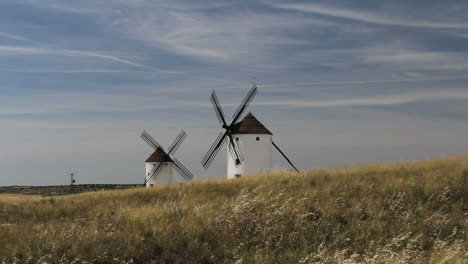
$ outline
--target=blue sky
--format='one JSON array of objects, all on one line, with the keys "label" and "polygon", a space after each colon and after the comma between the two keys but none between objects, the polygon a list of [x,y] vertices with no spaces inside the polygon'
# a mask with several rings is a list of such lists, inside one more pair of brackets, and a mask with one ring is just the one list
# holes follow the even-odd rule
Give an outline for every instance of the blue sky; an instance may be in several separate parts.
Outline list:
[{"label": "blue sky", "polygon": [[[189,134],[178,153],[179,159],[200,178],[225,175],[226,154],[222,152],[206,173],[199,162],[220,131],[209,101],[210,91],[215,89],[229,117],[254,81],[260,91],[249,109],[274,133],[275,140],[301,169],[360,163],[423,159],[468,152],[468,3],[464,1],[257,1],[108,1],[0,0],[0,185],[27,184],[40,185],[68,183],[67,172],[74,169],[79,183],[141,183],[144,176],[144,160],[152,151],[139,137],[142,130],[147,130],[164,145],[168,146],[182,128]],[[275,167],[286,167],[286,163],[275,153]]]}]

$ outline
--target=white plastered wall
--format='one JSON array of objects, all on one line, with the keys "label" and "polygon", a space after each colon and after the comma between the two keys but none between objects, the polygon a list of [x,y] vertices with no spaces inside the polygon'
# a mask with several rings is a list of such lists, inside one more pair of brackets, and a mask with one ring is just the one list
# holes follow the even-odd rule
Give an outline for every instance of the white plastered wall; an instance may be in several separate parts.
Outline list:
[{"label": "white plastered wall", "polygon": [[[234,159],[233,159],[228,148],[227,154],[228,162],[227,171],[229,179],[239,177],[241,177],[258,174],[272,169],[272,135],[264,134],[234,134],[234,140],[239,139],[237,143],[245,160],[240,165],[236,167]],[[257,142],[257,136],[259,139]]]},{"label": "white plastered wall", "polygon": [[157,185],[164,185],[171,184],[172,182],[173,173],[173,169],[170,163],[168,162],[164,162],[160,171],[157,175],[155,175],[148,181],[148,178],[152,175],[147,175],[150,173],[154,166],[158,166],[160,164],[157,162],[146,162],[146,176],[147,182],[146,186],[149,187]]}]

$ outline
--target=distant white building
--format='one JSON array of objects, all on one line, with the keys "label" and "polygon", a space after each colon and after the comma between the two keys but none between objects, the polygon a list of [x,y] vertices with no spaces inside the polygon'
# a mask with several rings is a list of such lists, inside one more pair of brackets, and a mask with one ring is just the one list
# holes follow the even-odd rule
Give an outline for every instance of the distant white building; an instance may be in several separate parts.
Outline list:
[{"label": "distant white building", "polygon": [[[166,185],[172,183],[173,175],[173,168],[170,163],[173,162],[169,156],[164,153],[160,148],[156,149],[148,158],[145,162],[146,166],[146,186],[149,187],[157,185]],[[159,166],[160,163],[163,163],[161,168],[157,176],[152,178],[150,174],[153,168]]]},{"label": "distant white building", "polygon": [[235,165],[235,158],[228,149],[227,153],[228,161],[227,171],[229,179],[234,178],[258,174],[272,169],[272,134],[261,122],[257,120],[253,114],[249,112],[244,118],[233,126],[232,134],[245,160],[238,166]]},{"label": "distant white building", "polygon": [[192,180],[195,176],[176,158],[170,157],[175,153],[187,136],[187,134],[182,130],[170,146],[167,151],[150,135],[145,130],[140,136],[154,151],[145,162],[145,167],[146,171],[145,176],[145,186],[149,187],[157,185],[164,185],[171,184],[173,179],[173,168],[187,181]]}]

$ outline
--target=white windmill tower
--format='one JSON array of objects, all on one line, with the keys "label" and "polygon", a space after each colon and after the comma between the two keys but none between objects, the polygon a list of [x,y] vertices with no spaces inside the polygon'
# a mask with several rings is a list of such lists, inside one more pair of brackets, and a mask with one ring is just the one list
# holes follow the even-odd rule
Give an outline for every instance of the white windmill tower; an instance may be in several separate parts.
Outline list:
[{"label": "white windmill tower", "polygon": [[162,185],[171,184],[173,180],[173,167],[186,181],[192,180],[194,177],[192,173],[175,158],[170,157],[175,153],[187,136],[187,134],[183,131],[179,134],[170,146],[167,151],[144,130],[140,137],[155,150],[154,151],[145,162],[146,169],[145,186],[150,187],[156,185]]},{"label": "white windmill tower", "polygon": [[207,169],[225,142],[228,144],[228,155],[227,178],[234,178],[249,175],[253,175],[272,169],[272,147],[273,145],[296,171],[299,171],[272,140],[273,135],[252,113],[248,113],[241,121],[237,122],[248,106],[257,92],[257,88],[254,84],[253,86],[233,116],[232,122],[228,125],[218,99],[214,91],[212,92],[211,99],[215,112],[222,127],[225,131],[221,132],[203,159],[202,164],[205,169]]}]

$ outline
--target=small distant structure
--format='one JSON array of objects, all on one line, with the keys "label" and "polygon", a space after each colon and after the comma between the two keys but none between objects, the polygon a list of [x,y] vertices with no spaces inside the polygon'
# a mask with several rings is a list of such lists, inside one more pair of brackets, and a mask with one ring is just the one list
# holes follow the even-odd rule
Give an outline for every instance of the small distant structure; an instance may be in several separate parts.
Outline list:
[{"label": "small distant structure", "polygon": [[224,130],[219,135],[203,158],[202,163],[203,167],[207,169],[225,142],[228,144],[227,159],[228,159],[227,170],[227,178],[237,178],[246,175],[253,175],[267,171],[272,168],[272,146],[276,148],[279,152],[296,171],[298,170],[274,142],[272,138],[273,134],[250,112],[240,121],[238,121],[256,94],[258,87],[254,84],[234,114],[232,122],[228,124],[218,99],[214,90],[210,98],[219,122]]},{"label": "small distant structure", "polygon": [[75,173],[73,172],[69,174],[70,178],[70,186],[74,186],[75,182],[76,182],[74,176],[75,178]]},{"label": "small distant structure", "polygon": [[173,183],[173,168],[187,181],[193,180],[194,176],[178,159],[170,157],[175,153],[187,136],[186,132],[182,131],[180,133],[169,147],[167,151],[153,138],[144,130],[140,137],[151,147],[155,150],[154,151],[145,162],[146,172],[144,186],[149,187],[156,185],[165,185]]}]

